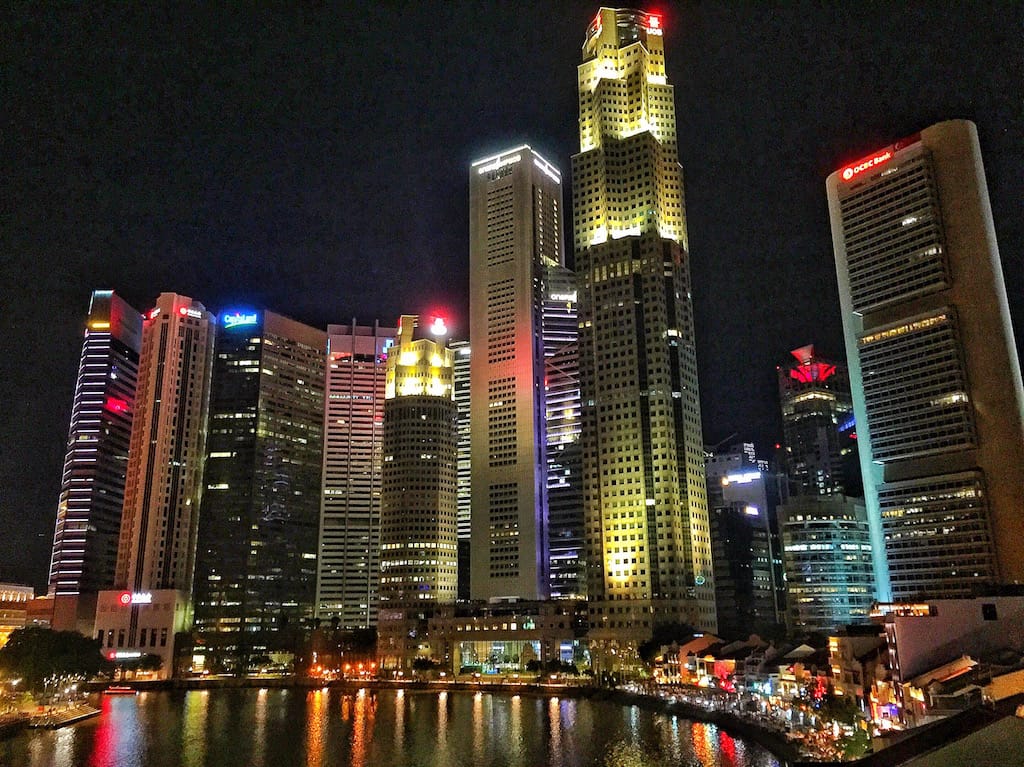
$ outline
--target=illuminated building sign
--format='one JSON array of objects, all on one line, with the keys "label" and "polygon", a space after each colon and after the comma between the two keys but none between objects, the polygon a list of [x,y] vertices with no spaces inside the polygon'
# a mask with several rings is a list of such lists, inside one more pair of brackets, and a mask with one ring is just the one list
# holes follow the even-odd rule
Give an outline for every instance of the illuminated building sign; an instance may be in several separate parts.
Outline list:
[{"label": "illuminated building sign", "polygon": [[178,311],[181,316],[186,316],[196,318],[202,318],[202,313],[198,310],[186,307],[180,307]]},{"label": "illuminated building sign", "polygon": [[142,316],[146,319],[151,320],[156,318],[160,313],[161,310],[158,308],[154,308],[148,312],[150,313]]},{"label": "illuminated building sign", "polygon": [[255,312],[244,312],[236,311],[225,313],[222,318],[222,324],[227,329],[256,325],[258,322],[258,314]]},{"label": "illuminated building sign", "polygon": [[647,19],[647,33],[651,35],[663,35],[663,30],[660,16],[650,14]]},{"label": "illuminated building sign", "polygon": [[750,472],[734,473],[728,474],[722,478],[722,485],[727,486],[731,484],[746,484],[761,479],[761,471],[748,471]]},{"label": "illuminated building sign", "polygon": [[111,412],[122,413],[130,411],[128,402],[122,399],[114,397],[108,397],[105,404],[105,409]]},{"label": "illuminated building sign", "polygon": [[110,656],[114,659],[137,659],[142,657],[142,653],[139,651],[116,651]]},{"label": "illuminated building sign", "polygon": [[886,162],[893,157],[893,148],[891,147],[844,168],[841,173],[841,177],[846,181],[850,181],[858,175],[862,173]]},{"label": "illuminated building sign", "polygon": [[152,594],[149,592],[138,592],[134,593],[125,591],[121,593],[118,598],[121,605],[126,606],[137,604],[152,604]]},{"label": "illuminated building sign", "polygon": [[440,317],[434,317],[430,329],[431,334],[435,336],[443,336],[447,334],[448,330],[444,319]]}]

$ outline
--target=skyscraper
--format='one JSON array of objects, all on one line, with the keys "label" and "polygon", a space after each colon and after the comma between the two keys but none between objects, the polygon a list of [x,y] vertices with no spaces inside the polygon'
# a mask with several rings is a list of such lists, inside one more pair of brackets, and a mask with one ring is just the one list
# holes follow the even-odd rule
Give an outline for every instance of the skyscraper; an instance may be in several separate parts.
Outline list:
[{"label": "skyscraper", "polygon": [[1024,396],[975,124],[960,120],[939,123],[835,171],[826,182],[865,493],[882,600],[965,596],[1002,583],[1024,583],[1024,516],[1021,512],[1021,489],[1024,485]]},{"label": "skyscraper", "polygon": [[790,630],[818,631],[829,632],[851,623],[866,622],[873,601],[875,588],[869,528],[863,503],[840,495],[806,495],[793,497],[778,509],[779,524],[787,586],[787,620]]},{"label": "skyscraper", "polygon": [[50,569],[48,594],[53,600],[54,611],[51,624],[55,630],[76,630],[87,635],[92,632],[98,591],[113,587],[123,501],[142,334],[142,316],[113,292],[105,290],[92,293],[75,391],[59,500]]},{"label": "skyscraper", "polygon": [[198,648],[219,669],[245,671],[253,656],[261,656],[274,649],[293,649],[297,629],[314,614],[322,466],[326,333],[269,311],[246,309],[222,313],[213,370],[203,499],[201,504],[194,597],[195,626]]},{"label": "skyscraper", "polygon": [[329,325],[325,407],[324,460],[316,605],[318,617],[346,629],[366,628],[376,624],[378,604],[379,572],[381,465],[387,353],[397,336],[397,327],[361,326],[354,321],[349,325]]},{"label": "skyscraper", "polygon": [[782,413],[786,469],[793,494],[850,494],[860,488],[856,477],[848,476],[846,456],[852,451],[856,453],[856,441],[850,438],[851,430],[843,428],[853,421],[853,409],[847,367],[841,363],[825,359],[817,355],[812,344],[791,351],[794,361],[778,368],[779,393]]},{"label": "skyscraper", "polygon": [[162,293],[144,321],[139,370],[114,584],[114,590],[99,593],[95,627],[105,651],[113,658],[136,658],[139,653],[159,655],[163,661],[160,675],[171,675],[175,633],[190,628],[198,510],[201,498],[211,374],[216,320],[197,300],[171,293]]},{"label": "skyscraper", "polygon": [[545,269],[563,264],[560,173],[529,146],[520,146],[473,163],[470,176],[470,316],[472,441],[472,563],[471,594],[474,599],[547,598],[549,591],[546,436],[545,431],[545,364],[542,314]]},{"label": "skyscraper", "polygon": [[384,427],[381,505],[380,606],[378,629],[379,655],[385,668],[405,667],[413,654],[408,651],[409,640],[417,641],[437,605],[455,603],[457,596],[458,566],[457,477],[458,410],[454,398],[454,354],[443,342],[447,330],[442,320],[436,320],[426,329],[432,337],[415,338],[419,317],[405,315],[400,319],[398,338],[388,357]]},{"label": "skyscraper", "polygon": [[575,276],[570,270],[556,264],[547,264],[543,272],[542,332],[545,360],[545,418],[548,508],[549,593],[552,598],[578,599],[586,595],[586,567],[582,497],[582,467],[577,295]]},{"label": "skyscraper", "polygon": [[471,542],[471,498],[472,494],[471,453],[470,363],[471,349],[468,341],[460,340],[448,343],[454,355],[454,397],[458,412],[457,476],[458,558],[459,565],[458,596],[459,600],[468,600],[470,596]]},{"label": "skyscraper", "polygon": [[677,154],[673,88],[666,80],[661,17],[632,10],[601,8],[587,30],[579,69],[580,151],[573,159],[575,262],[579,293],[584,508],[588,549],[588,600],[595,652],[615,649],[614,643],[636,643],[659,622],[682,623],[713,631],[716,623],[696,362],[682,174]]}]

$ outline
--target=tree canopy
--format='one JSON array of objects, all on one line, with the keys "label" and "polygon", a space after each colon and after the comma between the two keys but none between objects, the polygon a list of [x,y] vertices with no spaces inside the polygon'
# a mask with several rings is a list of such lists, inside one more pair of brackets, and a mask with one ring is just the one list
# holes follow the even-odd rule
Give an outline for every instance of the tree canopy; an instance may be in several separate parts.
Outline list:
[{"label": "tree canopy", "polygon": [[101,654],[99,642],[72,631],[54,631],[50,629],[32,626],[12,631],[6,645],[0,649],[0,672],[25,679],[25,689],[42,689],[45,679],[55,676],[72,676],[91,677],[103,670],[108,670],[111,665]]}]

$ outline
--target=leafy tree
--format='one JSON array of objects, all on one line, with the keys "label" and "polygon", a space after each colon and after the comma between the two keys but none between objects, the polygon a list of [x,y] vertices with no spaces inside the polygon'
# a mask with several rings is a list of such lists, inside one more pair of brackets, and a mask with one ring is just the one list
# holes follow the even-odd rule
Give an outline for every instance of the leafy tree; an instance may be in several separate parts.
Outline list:
[{"label": "leafy tree", "polygon": [[417,671],[433,671],[441,668],[442,664],[439,662],[427,657],[416,657],[412,663],[412,668]]},{"label": "leafy tree", "polygon": [[22,677],[25,681],[25,689],[40,690],[46,678],[57,675],[91,677],[102,671],[109,671],[113,665],[101,655],[99,641],[85,637],[73,631],[57,631],[34,626],[15,630],[10,636],[6,645],[0,649],[0,670],[10,675]]}]

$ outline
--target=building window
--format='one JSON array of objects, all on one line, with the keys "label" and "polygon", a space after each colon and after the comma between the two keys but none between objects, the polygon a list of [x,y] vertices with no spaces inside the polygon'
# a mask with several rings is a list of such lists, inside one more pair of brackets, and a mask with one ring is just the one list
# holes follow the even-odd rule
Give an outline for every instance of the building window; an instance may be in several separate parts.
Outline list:
[{"label": "building window", "polygon": [[982,616],[984,620],[991,621],[998,620],[996,605],[992,603],[982,603]]}]

